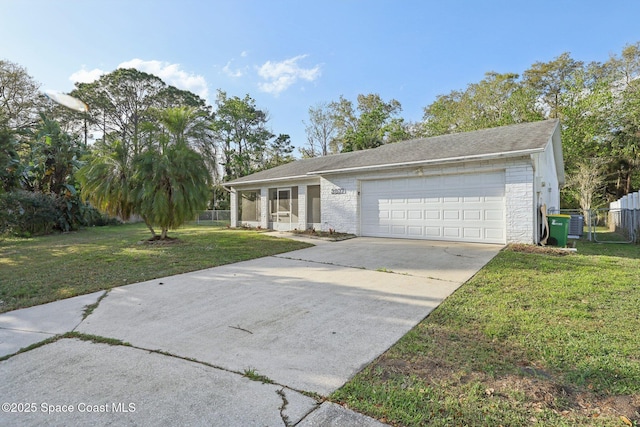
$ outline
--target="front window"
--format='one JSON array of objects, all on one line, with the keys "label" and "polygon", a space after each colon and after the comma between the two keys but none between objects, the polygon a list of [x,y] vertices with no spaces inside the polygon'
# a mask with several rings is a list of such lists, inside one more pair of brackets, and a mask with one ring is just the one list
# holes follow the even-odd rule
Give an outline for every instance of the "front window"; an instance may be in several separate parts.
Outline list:
[{"label": "front window", "polygon": [[258,191],[240,191],[239,194],[239,214],[238,216],[240,221],[254,221],[252,222],[260,221],[260,199]]},{"label": "front window", "polygon": [[316,224],[321,223],[321,208],[320,189],[320,185],[311,185],[307,187],[307,222]]}]

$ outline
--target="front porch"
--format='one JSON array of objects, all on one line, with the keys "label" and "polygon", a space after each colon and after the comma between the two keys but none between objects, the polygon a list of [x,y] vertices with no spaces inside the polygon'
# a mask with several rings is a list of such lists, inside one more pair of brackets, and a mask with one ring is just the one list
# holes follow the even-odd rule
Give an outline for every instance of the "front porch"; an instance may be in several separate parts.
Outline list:
[{"label": "front porch", "polygon": [[320,229],[322,224],[321,217],[320,185],[314,182],[305,184],[268,187],[235,189],[231,191],[231,227],[245,227],[269,229],[281,231]]}]

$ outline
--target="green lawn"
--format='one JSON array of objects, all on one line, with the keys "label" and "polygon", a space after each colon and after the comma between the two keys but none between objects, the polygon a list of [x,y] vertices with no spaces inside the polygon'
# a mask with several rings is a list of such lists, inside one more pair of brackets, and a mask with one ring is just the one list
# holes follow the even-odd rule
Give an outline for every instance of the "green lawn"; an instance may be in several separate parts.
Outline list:
[{"label": "green lawn", "polygon": [[640,425],[640,245],[603,245],[579,242],[577,254],[563,256],[545,253],[527,253],[504,250],[471,280],[463,286],[394,346],[332,396],[332,400],[396,426],[523,426],[538,425],[565,426],[578,425],[611,426]]},{"label": "green lawn", "polygon": [[148,230],[142,223],[118,226],[88,228],[77,232],[24,239],[0,237],[0,312],[26,307],[113,287],[280,253],[311,246],[305,243],[284,239],[270,237],[256,231],[238,230],[207,226],[189,225],[169,234],[178,241],[167,244],[144,244],[140,242],[150,237]]}]

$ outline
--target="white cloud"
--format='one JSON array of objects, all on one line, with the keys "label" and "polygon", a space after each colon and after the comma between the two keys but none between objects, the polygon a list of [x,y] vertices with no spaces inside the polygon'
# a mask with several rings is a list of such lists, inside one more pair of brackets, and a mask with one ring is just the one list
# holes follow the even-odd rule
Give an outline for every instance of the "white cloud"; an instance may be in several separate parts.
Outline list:
[{"label": "white cloud", "polygon": [[152,74],[160,78],[166,83],[181,89],[190,91],[198,95],[202,98],[206,100],[208,95],[208,86],[204,77],[200,75],[191,74],[181,69],[180,64],[171,64],[167,62],[155,60],[146,61],[141,59],[136,58],[119,64],[117,68],[134,68],[140,71]]},{"label": "white cloud", "polygon": [[309,55],[300,55],[280,62],[268,61],[258,69],[258,74],[266,81],[258,84],[260,90],[272,94],[276,96],[294,84],[299,80],[314,81],[320,76],[320,66],[318,65],[312,68],[302,68],[297,63]]},{"label": "white cloud", "polygon": [[[181,69],[180,64],[171,64],[166,62],[155,60],[146,61],[138,58],[119,64],[117,68],[134,68],[140,71],[152,74],[160,78],[166,83],[181,89],[191,91],[206,100],[208,95],[208,86],[204,77],[199,75],[191,74]],[[73,73],[69,78],[72,82],[90,83],[98,79],[102,75],[107,73],[103,70],[99,69],[87,70],[83,67],[82,69]]]},{"label": "white cloud", "polygon": [[245,71],[241,68],[237,68],[233,69],[231,67],[233,60],[230,60],[222,69],[222,71],[227,75],[234,78],[238,78],[243,76]]},{"label": "white cloud", "polygon": [[101,75],[105,74],[105,71],[100,69],[96,68],[92,70],[87,70],[83,67],[82,69],[73,73],[69,78],[70,81],[76,83],[76,82],[81,83],[90,83],[94,81],[98,80]]},{"label": "white cloud", "polygon": [[[233,78],[239,78],[245,76],[249,70],[249,66],[238,66],[233,63],[237,60],[234,58],[228,61],[224,67],[222,68],[222,72],[226,75]],[[242,51],[240,54],[240,58],[246,58],[248,55],[248,51]]]}]

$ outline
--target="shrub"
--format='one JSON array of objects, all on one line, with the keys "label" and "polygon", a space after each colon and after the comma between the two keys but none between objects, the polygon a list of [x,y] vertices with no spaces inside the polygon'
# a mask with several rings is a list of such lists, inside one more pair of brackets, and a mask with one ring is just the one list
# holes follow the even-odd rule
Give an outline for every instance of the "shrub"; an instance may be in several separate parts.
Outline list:
[{"label": "shrub", "polygon": [[57,231],[68,232],[76,229],[80,226],[93,226],[112,225],[120,223],[117,219],[106,216],[90,205],[83,202],[79,199],[78,195],[68,192],[61,195],[49,194],[20,190],[0,195],[0,234],[11,234],[19,236],[27,236],[48,234]]},{"label": "shrub", "polygon": [[82,226],[98,226],[119,225],[123,223],[117,218],[112,217],[106,214],[101,212],[97,209],[88,203],[84,204],[83,211]]},{"label": "shrub", "polygon": [[59,222],[59,213],[54,196],[49,195],[38,192],[30,192],[22,190],[6,193],[0,196],[0,212],[2,212],[0,219],[0,232],[26,236],[45,234],[51,233]]}]

